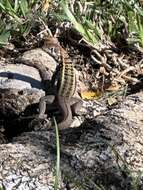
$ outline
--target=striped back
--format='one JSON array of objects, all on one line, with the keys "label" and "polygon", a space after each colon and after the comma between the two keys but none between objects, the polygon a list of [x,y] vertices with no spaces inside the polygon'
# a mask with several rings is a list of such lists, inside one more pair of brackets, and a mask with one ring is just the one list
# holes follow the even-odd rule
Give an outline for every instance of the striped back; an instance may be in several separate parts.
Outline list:
[{"label": "striped back", "polygon": [[57,95],[64,97],[69,97],[69,98],[73,96],[75,92],[76,84],[76,80],[74,67],[70,58],[66,51],[61,47],[59,42],[57,38],[51,37],[50,38],[46,38],[44,44],[43,49],[55,59],[59,64],[60,68],[58,81],[57,86]]},{"label": "striped back", "polygon": [[60,64],[60,68],[59,83],[58,87],[59,87],[58,91],[58,95],[60,96],[69,97],[69,98],[73,96],[75,92],[76,84],[76,80],[74,67],[70,58],[69,57],[69,56],[66,51],[62,48],[61,49],[61,54],[62,60]]}]

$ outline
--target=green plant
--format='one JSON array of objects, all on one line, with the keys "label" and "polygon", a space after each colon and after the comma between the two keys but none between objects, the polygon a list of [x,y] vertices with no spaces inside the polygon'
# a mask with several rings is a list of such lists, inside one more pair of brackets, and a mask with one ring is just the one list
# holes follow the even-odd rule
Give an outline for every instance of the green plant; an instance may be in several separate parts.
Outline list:
[{"label": "green plant", "polygon": [[[37,6],[40,1],[38,0],[34,0],[30,1],[26,0],[14,0],[16,1],[10,0],[1,0],[0,5],[0,13],[1,11],[0,18],[0,44],[6,44],[9,39],[12,36],[18,35],[19,36],[21,35],[26,36],[29,32],[31,28],[35,22],[35,18],[38,14],[38,11],[40,11],[40,6],[41,5]],[[35,14],[37,11],[37,15]]]},{"label": "green plant", "polygon": [[128,40],[129,43],[134,43],[138,42],[143,48],[143,8],[140,7],[139,4],[136,4],[136,6],[130,5],[127,1],[123,2],[125,3],[127,11],[127,19],[129,35]]},{"label": "green plant", "polygon": [[[130,41],[134,36],[134,42],[137,41],[142,45],[143,35],[143,23],[142,25],[143,20],[142,16],[143,16],[142,8],[140,5],[138,0],[108,0],[104,1],[100,0],[95,1],[81,0],[77,1],[65,0],[61,0],[57,7],[59,7],[54,14],[58,20],[63,21],[68,21],[72,23],[74,27],[82,36],[84,41],[85,41],[91,45],[94,46],[100,41],[108,38],[117,43],[122,41],[120,40],[122,39]],[[135,32],[130,28],[134,27]],[[130,25],[134,25],[133,27]]]},{"label": "green plant", "polygon": [[79,20],[81,19],[78,17],[76,19],[76,17],[71,11],[68,4],[68,1],[62,0],[61,3],[61,5],[66,15],[70,21],[74,26],[77,31],[83,36],[84,40],[91,44],[92,45],[93,45],[98,42],[100,38],[100,34],[98,30],[98,28],[90,19],[86,19],[86,17],[82,18],[82,22],[84,19],[84,21],[82,24]]},{"label": "green plant", "polygon": [[54,124],[56,132],[56,146],[57,154],[56,152],[57,157],[56,164],[56,173],[55,177],[54,190],[58,190],[60,185],[60,177],[61,179],[60,172],[61,174],[60,169],[60,146],[59,137],[59,133],[57,123],[55,119],[56,118],[52,118],[54,119]]}]

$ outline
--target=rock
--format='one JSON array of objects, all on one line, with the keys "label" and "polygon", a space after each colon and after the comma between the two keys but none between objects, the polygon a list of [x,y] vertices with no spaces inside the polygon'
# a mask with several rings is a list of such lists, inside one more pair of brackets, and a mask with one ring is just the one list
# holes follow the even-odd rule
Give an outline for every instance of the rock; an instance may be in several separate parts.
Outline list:
[{"label": "rock", "polygon": [[[52,78],[52,74],[55,70],[57,64],[53,58],[41,49],[39,48],[38,48],[33,50],[27,51],[21,56],[21,59],[23,59],[25,64],[22,62],[18,64],[9,63],[9,64],[0,63],[0,100],[1,98],[0,105],[0,112],[5,116],[19,115],[22,112],[27,108],[27,106],[37,103],[38,103],[40,98],[45,95],[45,92],[41,77],[41,73],[38,69],[46,69],[44,70],[45,72],[47,67],[46,78],[50,80],[51,76]],[[38,66],[38,68],[36,68],[36,63]],[[39,67],[40,64],[40,68]]]},{"label": "rock", "polygon": [[41,78],[39,74],[38,70],[33,67],[27,66],[28,65],[18,64],[8,64],[4,65],[1,65],[0,68],[0,89],[20,89],[18,90],[26,89],[30,89],[34,88],[38,89],[42,89]]},{"label": "rock", "polygon": [[[142,92],[128,96],[121,104],[107,110],[95,118],[89,118],[79,127],[66,129],[60,132],[60,156],[61,178],[60,182],[62,190],[86,189],[87,190],[101,188],[107,189],[126,190],[133,189],[135,181],[137,189],[142,189],[142,174],[143,152],[142,154],[143,146],[142,142],[143,132],[143,121],[141,115],[143,115],[143,92]],[[38,131],[29,132],[21,134],[21,136],[15,137],[8,145],[0,145],[1,168],[0,173],[0,184],[10,188],[16,186],[17,190],[30,188],[39,189],[53,189],[54,183],[54,178],[56,162],[56,139],[55,130],[53,126],[53,130],[49,130],[45,128]]]},{"label": "rock", "polygon": [[36,61],[37,62],[43,65],[51,71],[54,72],[56,68],[57,62],[47,53],[40,48],[38,48],[31,50],[27,51],[23,54],[21,58],[25,60],[28,60],[32,62]]},{"label": "rock", "polygon": [[[21,56],[24,61],[25,59],[25,64],[22,62],[14,63],[13,59],[1,59],[0,62],[0,120],[1,124],[0,129],[4,129],[1,135],[5,137],[1,139],[4,139],[10,138],[25,130],[26,131],[31,129],[28,126],[28,122],[35,118],[38,110],[39,101],[41,97],[45,96],[45,88],[43,83],[43,79],[41,75],[41,69],[44,69],[46,79],[50,81],[53,73],[56,67],[56,63],[53,58],[46,53],[40,49],[32,50],[26,52]],[[41,64],[46,64],[46,68],[44,65]],[[30,60],[28,63],[28,59]],[[0,141],[4,142],[3,140]]]}]

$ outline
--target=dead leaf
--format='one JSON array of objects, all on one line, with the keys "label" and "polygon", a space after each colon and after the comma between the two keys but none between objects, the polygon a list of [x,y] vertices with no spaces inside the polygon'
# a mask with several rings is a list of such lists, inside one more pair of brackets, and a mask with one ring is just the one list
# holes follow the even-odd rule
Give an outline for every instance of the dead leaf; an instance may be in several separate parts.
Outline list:
[{"label": "dead leaf", "polygon": [[51,0],[44,0],[42,7],[42,11],[46,13],[48,12]]},{"label": "dead leaf", "polygon": [[81,95],[82,99],[86,99],[90,100],[97,99],[100,97],[101,97],[102,94],[101,91],[97,90],[98,91],[85,91],[81,92]]},{"label": "dead leaf", "polygon": [[108,105],[110,106],[117,103],[117,101],[116,97],[111,96],[111,98],[110,96],[107,100]]}]

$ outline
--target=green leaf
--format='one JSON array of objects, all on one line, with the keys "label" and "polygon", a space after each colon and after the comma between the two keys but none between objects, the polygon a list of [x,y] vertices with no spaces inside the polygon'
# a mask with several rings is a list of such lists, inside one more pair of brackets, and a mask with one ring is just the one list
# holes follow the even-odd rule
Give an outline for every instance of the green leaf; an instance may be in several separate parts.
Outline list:
[{"label": "green leaf", "polygon": [[26,37],[26,36],[30,31],[32,26],[32,22],[28,22],[23,25],[21,25],[20,30],[24,37]]},{"label": "green leaf", "polygon": [[6,0],[0,3],[0,7],[2,8],[5,13],[11,16],[18,22],[22,24],[22,21],[17,15],[14,8],[12,6],[10,2],[11,1]]},{"label": "green leaf", "polygon": [[25,17],[29,10],[28,8],[28,4],[27,0],[22,0],[20,1],[19,2],[20,8],[24,17]]},{"label": "green leaf", "polygon": [[11,3],[7,0],[5,1],[5,5],[6,9],[13,12],[14,10],[11,5]]},{"label": "green leaf", "polygon": [[18,10],[19,5],[18,4],[19,1],[17,0],[15,0],[14,7],[15,12],[19,11]]},{"label": "green leaf", "polygon": [[0,7],[4,10],[5,10],[5,6],[1,3],[0,2]]},{"label": "green leaf", "polygon": [[68,2],[64,0],[62,0],[61,3],[61,5],[64,11],[69,19],[73,24],[76,30],[82,35],[85,40],[93,45],[95,45],[98,41],[96,38],[88,29],[78,22],[72,13],[69,9],[68,4]]},{"label": "green leaf", "polygon": [[10,31],[5,32],[7,31],[4,31],[4,32],[0,34],[0,44],[6,44],[7,43],[10,36]]},{"label": "green leaf", "polygon": [[80,23],[78,23],[76,19],[69,9],[68,6],[67,2],[64,1],[64,0],[60,2],[62,3],[61,4],[66,14],[70,20],[74,25],[77,30],[82,34],[86,33],[85,32],[84,28],[83,27]]}]

